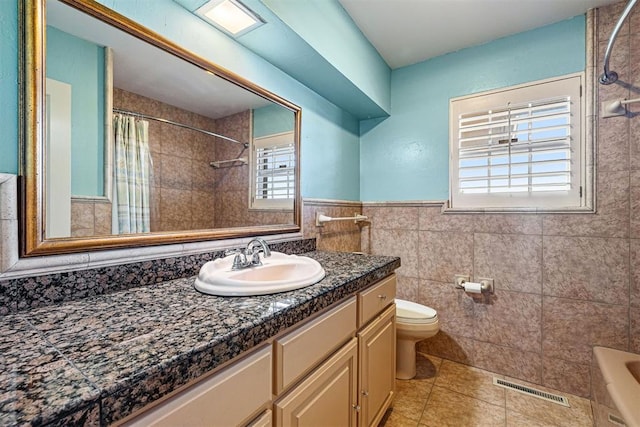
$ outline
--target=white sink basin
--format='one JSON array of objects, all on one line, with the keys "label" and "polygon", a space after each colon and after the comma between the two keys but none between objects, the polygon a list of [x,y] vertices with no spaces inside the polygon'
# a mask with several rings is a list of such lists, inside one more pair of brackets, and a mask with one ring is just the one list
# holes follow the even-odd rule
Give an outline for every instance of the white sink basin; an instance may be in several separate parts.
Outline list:
[{"label": "white sink basin", "polygon": [[262,259],[263,265],[239,270],[232,270],[234,255],[208,262],[203,265],[195,282],[194,286],[198,291],[212,295],[225,296],[242,296],[271,294],[298,289],[314,284],[324,278],[325,272],[321,265],[315,260],[304,256],[288,255],[277,252],[271,252],[271,256]]}]

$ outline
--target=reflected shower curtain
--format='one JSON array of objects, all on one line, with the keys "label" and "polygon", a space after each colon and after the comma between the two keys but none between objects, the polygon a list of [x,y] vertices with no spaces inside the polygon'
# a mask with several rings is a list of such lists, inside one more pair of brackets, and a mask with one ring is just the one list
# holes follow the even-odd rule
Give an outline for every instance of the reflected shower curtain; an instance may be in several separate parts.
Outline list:
[{"label": "reflected shower curtain", "polygon": [[112,232],[118,234],[150,232],[150,184],[151,162],[148,141],[148,121],[138,120],[133,116],[121,114],[114,114],[113,118],[114,134],[114,170]]}]

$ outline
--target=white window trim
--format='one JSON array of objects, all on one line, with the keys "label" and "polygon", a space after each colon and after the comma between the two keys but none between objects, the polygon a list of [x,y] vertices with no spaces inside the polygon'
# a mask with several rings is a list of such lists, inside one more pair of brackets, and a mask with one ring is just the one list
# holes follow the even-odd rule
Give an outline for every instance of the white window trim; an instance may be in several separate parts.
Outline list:
[{"label": "white window trim", "polygon": [[[294,202],[294,198],[282,199],[259,199],[254,197],[256,190],[257,156],[256,149],[267,146],[282,146],[295,143],[295,135],[293,131],[279,133],[255,138],[251,142],[249,163],[251,172],[249,190],[249,210],[254,211],[272,211],[276,210],[283,211],[289,211],[293,209]],[[295,180],[295,172],[294,175],[294,185],[296,185]]]},{"label": "white window trim", "polygon": [[[590,91],[585,90],[585,73],[575,73],[567,75],[536,81],[505,88],[453,98],[450,100],[449,155],[450,162],[449,169],[449,204],[443,208],[443,212],[457,213],[472,212],[559,212],[563,213],[572,212],[593,212],[594,179],[593,156],[593,128],[592,117],[588,116],[586,110],[587,95]],[[480,100],[487,96],[524,88],[532,87],[547,83],[575,78],[579,79],[582,94],[579,101],[579,110],[580,124],[577,130],[580,135],[580,149],[579,162],[580,170],[579,185],[582,189],[582,196],[577,204],[570,206],[547,206],[538,204],[533,198],[527,199],[534,202],[523,206],[495,203],[455,203],[460,201],[460,197],[456,197],[458,181],[457,170],[458,154],[457,139],[458,119],[451,104],[457,101],[471,99]],[[518,197],[509,197],[514,200]],[[487,196],[484,200],[490,200]]]}]

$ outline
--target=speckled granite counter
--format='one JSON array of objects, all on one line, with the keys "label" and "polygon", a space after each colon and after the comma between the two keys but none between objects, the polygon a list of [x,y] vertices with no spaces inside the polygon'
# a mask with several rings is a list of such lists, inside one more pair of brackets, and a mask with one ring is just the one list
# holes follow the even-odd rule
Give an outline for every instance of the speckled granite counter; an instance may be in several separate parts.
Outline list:
[{"label": "speckled granite counter", "polygon": [[194,277],[169,281],[161,284],[141,287],[0,317],[0,425],[106,425],[131,413],[191,380],[196,378],[309,316],[389,275],[400,266],[400,258],[325,252],[312,252],[305,254],[319,261],[326,270],[326,277],[316,284],[296,291],[257,297],[218,297],[201,294],[193,289]]}]

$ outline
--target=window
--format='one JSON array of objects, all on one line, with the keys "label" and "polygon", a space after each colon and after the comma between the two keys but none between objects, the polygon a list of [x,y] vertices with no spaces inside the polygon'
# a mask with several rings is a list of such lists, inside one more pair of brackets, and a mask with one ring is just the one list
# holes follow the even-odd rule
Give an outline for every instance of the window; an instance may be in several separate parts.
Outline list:
[{"label": "window", "polygon": [[251,182],[250,209],[293,209],[293,202],[295,195],[295,171],[294,132],[287,132],[253,139],[251,154],[252,184]]},{"label": "window", "polygon": [[577,74],[454,99],[450,103],[451,208],[456,209],[509,208],[534,208],[538,210],[553,210],[569,208],[580,208],[584,206],[585,154],[582,120],[584,109],[581,93],[583,75]]}]

